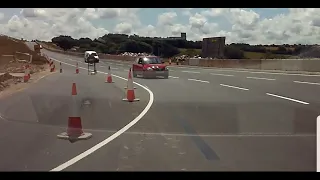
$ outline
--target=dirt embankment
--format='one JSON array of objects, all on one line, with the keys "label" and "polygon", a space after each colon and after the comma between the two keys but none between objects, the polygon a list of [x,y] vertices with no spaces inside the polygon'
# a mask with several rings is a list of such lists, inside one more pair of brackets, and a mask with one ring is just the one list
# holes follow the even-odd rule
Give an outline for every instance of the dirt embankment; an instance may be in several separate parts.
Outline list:
[{"label": "dirt embankment", "polygon": [[[33,51],[24,43],[26,41],[16,39],[6,36],[0,36],[0,91],[1,91],[13,84],[17,84],[17,83],[21,82],[26,65],[29,64],[30,74],[33,74],[45,70],[47,66],[46,63],[46,59],[42,56]],[[32,60],[30,64],[30,62],[32,56]],[[20,72],[22,74],[16,74]]]}]

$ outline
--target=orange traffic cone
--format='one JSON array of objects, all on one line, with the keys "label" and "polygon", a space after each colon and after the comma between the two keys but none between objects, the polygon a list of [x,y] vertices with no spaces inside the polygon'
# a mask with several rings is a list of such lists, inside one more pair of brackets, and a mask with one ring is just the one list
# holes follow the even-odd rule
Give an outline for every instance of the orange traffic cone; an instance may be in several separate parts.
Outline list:
[{"label": "orange traffic cone", "polygon": [[76,74],[78,74],[79,73],[78,62],[76,64]]},{"label": "orange traffic cone", "polygon": [[30,67],[27,63],[26,67],[27,75],[28,75],[28,79],[32,78],[31,77],[30,72]]},{"label": "orange traffic cone", "polygon": [[[132,71],[129,70],[129,71],[128,78],[130,73],[131,73],[131,78],[132,76]],[[127,81],[127,86],[125,87],[124,88],[124,89],[128,89],[128,82]],[[136,89],[136,87],[133,87],[133,89]]]},{"label": "orange traffic cone", "polygon": [[110,65],[108,68],[108,72],[107,77],[105,82],[108,83],[113,83],[112,78]]},{"label": "orange traffic cone", "polygon": [[128,77],[127,86],[127,98],[123,99],[123,101],[128,101],[130,102],[139,101],[140,99],[135,98],[135,96],[133,84],[132,75],[131,68],[130,68]]},{"label": "orange traffic cone", "polygon": [[70,142],[74,142],[78,140],[82,140],[91,138],[93,134],[89,133],[84,133],[82,129],[82,125],[81,118],[79,114],[77,103],[76,99],[77,93],[76,83],[73,83],[72,86],[72,93],[71,91],[72,99],[72,114],[68,119],[68,125],[67,132],[62,133],[58,135],[58,138],[71,140],[70,141]]},{"label": "orange traffic cone", "polygon": [[24,82],[28,82],[29,79],[28,70],[26,67],[25,70],[23,80]]}]

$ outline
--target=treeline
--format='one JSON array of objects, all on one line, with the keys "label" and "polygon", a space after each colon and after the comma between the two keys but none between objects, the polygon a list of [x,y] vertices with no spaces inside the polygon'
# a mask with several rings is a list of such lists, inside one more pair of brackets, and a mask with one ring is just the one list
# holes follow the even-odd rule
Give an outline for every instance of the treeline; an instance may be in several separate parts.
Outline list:
[{"label": "treeline", "polygon": [[[160,56],[165,58],[174,56],[179,55],[181,49],[201,49],[202,45],[202,41],[191,41],[172,39],[164,39],[156,37],[141,37],[137,35],[113,34],[107,34],[99,38],[93,40],[89,38],[85,38],[75,39],[69,36],[62,35],[57,37],[52,38],[52,42],[60,47],[65,50],[73,49],[80,52],[83,52],[89,49],[97,51],[98,53],[113,54],[120,54],[124,52],[129,52],[138,53],[140,52],[151,53],[157,56]],[[275,45],[259,45],[239,44],[233,43],[226,46],[224,54],[225,58],[244,58],[244,52],[254,52],[278,54],[287,55],[297,55],[303,51],[311,47],[311,45]],[[201,52],[197,55],[201,56]]]}]

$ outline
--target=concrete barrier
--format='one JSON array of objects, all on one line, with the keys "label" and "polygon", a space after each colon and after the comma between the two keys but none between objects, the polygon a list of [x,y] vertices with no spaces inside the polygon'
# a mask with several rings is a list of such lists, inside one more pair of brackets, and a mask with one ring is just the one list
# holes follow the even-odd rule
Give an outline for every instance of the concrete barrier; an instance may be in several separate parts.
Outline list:
[{"label": "concrete barrier", "polygon": [[320,72],[320,59],[200,59],[192,58],[188,60],[187,61],[184,65],[188,65],[197,66],[207,67],[230,68],[255,69],[260,70],[270,70],[293,71],[299,71],[316,72]]}]

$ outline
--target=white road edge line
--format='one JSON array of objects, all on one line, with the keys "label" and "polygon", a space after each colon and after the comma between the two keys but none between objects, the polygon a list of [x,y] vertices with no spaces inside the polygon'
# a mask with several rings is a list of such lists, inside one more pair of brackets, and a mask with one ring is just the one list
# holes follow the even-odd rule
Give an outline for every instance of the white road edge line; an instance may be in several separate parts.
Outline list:
[{"label": "white road edge line", "polygon": [[196,79],[189,79],[187,80],[200,82],[207,83],[211,83],[209,81],[205,81]]},{"label": "white road edge line", "polygon": [[275,79],[264,78],[256,77],[247,77],[245,78],[251,79],[264,80],[277,80]]},{"label": "white road edge line", "polygon": [[320,83],[309,82],[299,81],[292,81],[296,83],[307,84],[316,85],[320,85]]},{"label": "white road edge line", "polygon": [[[319,77],[320,75],[320,74],[310,74],[296,73],[292,73],[278,72],[274,72],[260,71],[262,72],[256,71],[241,70],[231,69],[220,69],[216,67],[209,68],[199,67],[195,69],[200,70],[206,70],[221,71],[238,72],[247,73],[251,73],[256,74],[254,73],[261,74],[271,74],[280,75],[297,76],[302,76]],[[176,68],[182,68],[189,69],[191,68],[185,67],[173,67]]]},{"label": "white road edge line", "polygon": [[249,89],[238,87],[229,85],[221,84],[219,85],[232,88],[243,90],[249,90]]},{"label": "white road edge line", "polygon": [[178,78],[180,77],[168,76],[171,78]]},{"label": "white road edge line", "polygon": [[[66,162],[58,166],[51,170],[49,171],[60,171],[74,164],[87,156],[88,156],[97,150],[101,148],[122,134],[138,122],[148,111],[151,107],[153,103],[154,99],[154,95],[152,91],[148,88],[138,83],[134,82],[133,83],[141,87],[146,90],[149,94],[149,101],[147,105],[141,113],[133,120],[125,126],[104,140],[89,149],[73,158]],[[74,65],[60,61],[54,58],[51,58],[54,60],[62,63],[68,65],[76,67]],[[127,81],[127,79],[120,76],[114,75],[112,73],[112,76],[116,77],[123,80]],[[109,73],[107,73],[99,71],[97,71],[98,73],[107,74]],[[85,69],[87,68],[80,67],[78,68]]]},{"label": "white road edge line", "polygon": [[273,94],[269,93],[266,93],[267,95],[276,97],[288,100],[299,103],[303,104],[308,105],[309,103],[302,101],[290,98],[286,97]]},{"label": "white road edge line", "polygon": [[225,76],[233,76],[235,75],[224,74],[210,73],[212,75]]},{"label": "white road edge line", "polygon": [[180,72],[191,73],[199,73],[201,72],[189,71],[182,71]]}]

